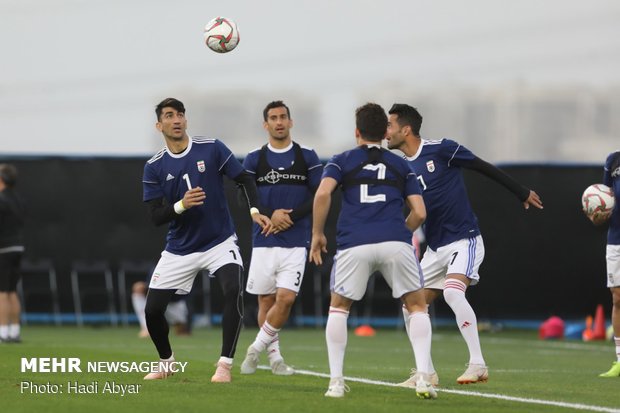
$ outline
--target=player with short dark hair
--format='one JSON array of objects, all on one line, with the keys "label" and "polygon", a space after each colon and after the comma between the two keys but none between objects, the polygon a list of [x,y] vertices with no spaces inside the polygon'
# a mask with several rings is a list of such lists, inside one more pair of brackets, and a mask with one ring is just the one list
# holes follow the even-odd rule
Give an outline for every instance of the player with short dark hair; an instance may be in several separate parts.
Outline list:
[{"label": "player with short dark hair", "polygon": [[[241,186],[253,221],[261,226],[263,233],[267,233],[271,226],[270,219],[259,213],[256,189],[253,178],[243,170],[242,166],[227,147],[219,140],[200,137],[189,137],[186,131],[187,123],[184,104],[173,97],[159,103],[156,108],[157,121],[156,127],[162,134],[167,145],[145,164],[143,179],[143,199],[148,205],[152,221],[157,225],[169,223],[166,246],[151,278],[145,310],[147,328],[161,359],[160,365],[165,366],[175,360],[168,337],[169,328],[164,314],[173,294],[189,294],[196,275],[200,270],[208,270],[219,282],[225,296],[222,322],[223,338],[221,355],[211,382],[230,382],[232,364],[243,316],[243,276],[241,255],[237,246],[235,230],[224,192],[223,178],[224,174]],[[144,379],[164,379],[170,374],[164,371],[150,372]]]},{"label": "player with short dark hair", "polygon": [[596,211],[591,214],[587,214],[588,218],[596,225],[601,225],[609,221],[609,227],[607,236],[606,255],[607,281],[607,286],[610,290],[612,297],[612,325],[614,336],[615,347],[617,360],[613,362],[611,367],[607,372],[600,374],[600,377],[620,377],[620,214],[619,210],[620,190],[620,151],[616,151],[608,155],[604,167],[603,184],[611,188],[616,202],[613,210],[609,212]]},{"label": "player with short dark hair", "polygon": [[[331,202],[331,195],[338,186],[342,191],[342,205],[337,226],[337,248],[330,279],[331,298],[326,333],[330,373],[330,382],[325,397],[343,397],[348,390],[343,377],[343,368],[347,339],[347,320],[351,305],[365,294],[369,277],[376,271],[380,271],[391,289],[394,298],[400,298],[410,313],[407,320],[409,337],[417,366],[430,365],[431,328],[423,291],[425,281],[411,243],[412,232],[424,221],[426,214],[420,188],[415,175],[405,160],[382,148],[380,144],[386,133],[387,117],[382,107],[372,102],[356,109],[356,127],[355,134],[359,147],[334,156],[327,164],[314,200],[312,239],[310,257],[317,265],[322,263],[321,252],[327,252],[324,228]],[[422,366],[415,393],[422,398],[433,398],[437,396]],[[411,211],[405,220],[403,213],[405,203]]]},{"label": "player with short dark hair", "polygon": [[20,262],[25,249],[23,232],[25,213],[25,203],[15,190],[17,183],[17,169],[12,164],[0,164],[0,342],[9,343],[21,343],[20,330],[20,322],[21,306],[16,290],[20,275]]},{"label": "player with short dark hair", "polygon": [[273,375],[289,375],[294,373],[293,369],[284,363],[280,350],[279,332],[286,322],[302,283],[309,244],[311,215],[314,193],[321,179],[322,165],[315,151],[292,140],[290,130],[293,126],[289,108],[281,101],[273,101],[265,107],[263,126],[269,136],[268,143],[248,154],[243,163],[245,170],[253,176],[257,185],[262,212],[271,217],[273,236],[264,237],[259,226],[254,224],[253,247],[246,292],[258,295],[258,322],[260,329],[253,343],[249,346],[241,368],[241,374],[252,374],[256,371],[260,354],[266,350]]},{"label": "player with short dark hair", "polygon": [[[479,280],[478,270],[484,258],[484,246],[477,220],[471,208],[461,170],[463,168],[471,169],[483,174],[501,184],[518,197],[526,209],[532,206],[542,209],[540,198],[535,192],[521,185],[501,170],[479,158],[466,148],[449,139],[427,140],[420,137],[422,118],[417,109],[405,104],[394,104],[389,111],[388,148],[401,150],[417,175],[427,208],[427,219],[424,225],[427,247],[421,263],[426,282],[425,291],[428,305],[443,292],[444,299],[455,314],[460,331],[469,349],[470,357],[467,370],[456,380],[460,384],[482,382],[488,380],[488,371],[480,346],[476,316],[465,295],[468,286],[477,284]],[[430,366],[416,366],[429,372],[434,385],[438,385],[438,377],[431,362]],[[410,378],[401,385],[413,388],[418,377],[414,369]],[[407,309],[403,309],[404,317],[408,315]]]}]

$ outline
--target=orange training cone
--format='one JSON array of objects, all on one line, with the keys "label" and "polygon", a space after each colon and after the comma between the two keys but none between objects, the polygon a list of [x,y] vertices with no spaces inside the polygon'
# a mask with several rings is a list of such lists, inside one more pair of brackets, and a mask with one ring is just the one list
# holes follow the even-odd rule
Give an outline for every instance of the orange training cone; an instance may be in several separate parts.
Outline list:
[{"label": "orange training cone", "polygon": [[354,334],[357,336],[364,337],[370,337],[375,336],[375,329],[368,325],[361,325],[354,330]]},{"label": "orange training cone", "polygon": [[583,341],[590,341],[592,340],[593,332],[592,328],[593,320],[592,316],[588,315],[586,318],[586,326],[582,334],[582,337]]},{"label": "orange training cone", "polygon": [[592,336],[592,340],[605,340],[606,336],[605,318],[604,313],[603,305],[599,304],[596,309],[593,327]]}]

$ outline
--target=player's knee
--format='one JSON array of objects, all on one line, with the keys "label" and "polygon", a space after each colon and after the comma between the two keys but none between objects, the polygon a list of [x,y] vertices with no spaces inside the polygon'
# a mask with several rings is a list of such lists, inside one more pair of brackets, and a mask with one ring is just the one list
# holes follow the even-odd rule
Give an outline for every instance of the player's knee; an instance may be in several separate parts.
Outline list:
[{"label": "player's knee", "polygon": [[151,290],[147,296],[145,308],[145,313],[146,317],[154,316],[158,316],[164,314],[170,301],[171,296],[165,291]]},{"label": "player's knee", "polygon": [[465,299],[465,287],[463,283],[462,288],[456,288],[453,286],[446,286],[443,291],[443,295],[444,299],[448,305],[452,305],[458,301]]},{"label": "player's knee", "polygon": [[277,295],[276,302],[282,307],[290,309],[293,305],[296,299],[296,295],[294,292],[290,291],[290,292],[280,294],[279,292]]},{"label": "player's knee", "polygon": [[229,264],[217,270],[216,275],[220,283],[224,297],[227,298],[233,298],[242,293],[241,272],[241,268],[236,264]]},{"label": "player's knee", "polygon": [[617,309],[620,308],[620,287],[618,287],[612,289],[612,302],[613,304]]}]

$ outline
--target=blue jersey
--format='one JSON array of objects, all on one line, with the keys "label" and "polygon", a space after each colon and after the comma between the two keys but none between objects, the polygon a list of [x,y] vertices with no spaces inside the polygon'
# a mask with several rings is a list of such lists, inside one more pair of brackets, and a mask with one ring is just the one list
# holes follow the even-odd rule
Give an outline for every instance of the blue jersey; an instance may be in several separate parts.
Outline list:
[{"label": "blue jersey", "polygon": [[[369,164],[355,174],[355,179],[359,182],[348,185],[346,181],[352,171],[368,160],[370,147],[375,147],[379,150],[378,144],[359,147],[334,156],[325,167],[323,176],[335,179],[342,187],[342,205],[337,225],[337,249],[346,249],[354,246],[392,241],[411,242],[412,233],[406,226],[403,212],[406,198],[410,195],[421,194],[420,187],[413,172],[405,160],[390,152],[381,149],[382,160],[375,164]],[[385,184],[363,184],[363,179],[385,181]],[[402,180],[402,188],[394,185],[399,179]]]},{"label": "blue jersey", "polygon": [[190,188],[201,187],[207,196],[203,205],[192,207],[176,217],[170,224],[167,236],[166,251],[179,255],[205,251],[222,242],[235,233],[234,226],[225,195],[223,181],[223,174],[232,179],[243,172],[243,167],[226,146],[219,140],[200,137],[192,137],[186,150],[179,154],[172,154],[167,147],[161,150],[145,164],[143,179],[143,201],[147,201],[163,197],[171,205],[182,199],[185,193]]},{"label": "blue jersey", "polygon": [[609,155],[605,163],[603,183],[611,188],[614,194],[615,200],[615,205],[610,218],[607,242],[610,245],[620,245],[620,207],[618,204],[620,201],[620,150]]},{"label": "blue jersey", "polygon": [[[265,153],[266,161],[270,169],[268,174],[269,184],[257,186],[261,206],[271,209],[296,209],[312,197],[314,191],[319,185],[323,168],[321,163],[315,151],[306,147],[300,147],[305,165],[300,172],[305,178],[302,185],[287,181],[283,179],[295,164],[296,153],[292,142],[286,149],[276,149],[267,144]],[[289,248],[309,246],[310,232],[310,213],[294,222],[294,225],[287,230],[267,237],[261,234],[262,229],[255,223],[253,227],[253,247],[280,247]],[[257,180],[263,177],[256,176],[261,152],[261,147],[249,153],[242,164],[245,170],[255,176]]]},{"label": "blue jersey", "polygon": [[417,153],[411,157],[407,159],[420,182],[426,207],[427,217],[423,227],[429,247],[435,251],[439,248],[461,239],[474,237],[480,234],[477,218],[473,212],[469,202],[467,192],[459,162],[473,160],[476,156],[470,151],[456,142],[448,139],[436,140],[428,140],[422,139]]}]

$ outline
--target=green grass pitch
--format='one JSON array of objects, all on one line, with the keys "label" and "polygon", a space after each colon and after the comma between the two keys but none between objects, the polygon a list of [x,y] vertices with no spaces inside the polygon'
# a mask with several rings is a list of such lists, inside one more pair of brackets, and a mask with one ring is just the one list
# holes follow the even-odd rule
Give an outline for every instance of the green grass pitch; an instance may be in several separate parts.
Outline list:
[{"label": "green grass pitch", "polygon": [[[328,384],[327,378],[299,374],[288,377],[273,376],[269,370],[259,370],[255,375],[243,376],[238,373],[247,346],[257,331],[247,328],[242,333],[233,370],[233,383],[213,384],[209,382],[220,351],[220,328],[196,330],[191,337],[171,337],[177,361],[188,361],[187,371],[164,381],[142,381],[143,373],[69,373],[36,373],[20,371],[21,357],[79,357],[83,368],[88,361],[155,361],[156,353],[150,340],[137,338],[137,329],[125,328],[24,327],[22,344],[0,344],[0,411],[9,413],[31,412],[147,412],[151,413],[196,412],[365,412],[563,412],[586,411],[620,412],[620,378],[604,379],[596,376],[609,368],[615,354],[611,342],[539,341],[534,332],[481,333],[481,340],[486,360],[491,369],[489,383],[460,386],[454,380],[464,370],[467,354],[464,343],[455,328],[435,331],[433,339],[433,358],[440,377],[439,397],[435,400],[418,400],[413,390],[389,386],[378,382],[397,383],[406,378],[413,363],[412,351],[404,331],[378,330],[376,337],[356,337],[350,329],[345,368],[345,376],[368,379],[371,383],[348,381],[351,390],[344,399],[328,399],[323,396]],[[281,332],[281,345],[286,361],[297,369],[320,373],[329,373],[323,330],[307,329],[286,329]],[[77,381],[82,384],[98,382],[99,394],[39,394],[21,393],[21,381],[58,384]],[[126,384],[141,384],[139,394],[101,394],[105,381]],[[266,364],[265,356],[260,364]]]}]

